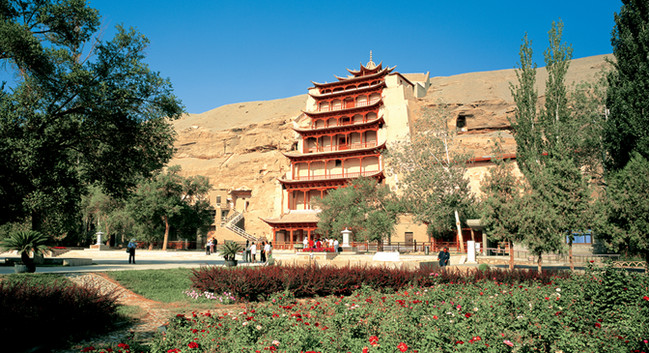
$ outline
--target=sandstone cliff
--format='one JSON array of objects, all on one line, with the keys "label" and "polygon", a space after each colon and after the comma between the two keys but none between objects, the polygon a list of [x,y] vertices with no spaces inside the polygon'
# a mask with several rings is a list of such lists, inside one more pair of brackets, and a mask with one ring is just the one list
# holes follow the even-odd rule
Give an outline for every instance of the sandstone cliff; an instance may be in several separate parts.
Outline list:
[{"label": "sandstone cliff", "polygon": [[[237,103],[220,107],[201,114],[191,114],[173,122],[178,135],[176,143],[177,152],[169,165],[180,165],[184,175],[203,175],[208,177],[215,188],[232,189],[248,188],[253,191],[246,217],[246,231],[257,236],[269,236],[270,228],[258,218],[268,218],[278,216],[275,197],[280,187],[277,179],[289,170],[289,161],[280,153],[291,149],[296,137],[291,127],[305,105],[307,94],[293,97],[270,101]],[[510,132],[508,118],[514,113],[514,105],[508,85],[517,81],[513,69],[430,78],[430,87],[425,97],[417,100],[418,107],[430,107],[443,102],[453,107],[451,124],[455,129],[457,117],[462,116],[465,121],[465,130],[457,137],[464,148],[476,157],[490,155],[494,140],[500,136],[505,140],[506,152],[515,153],[514,140]],[[567,75],[567,84],[595,80],[597,74],[606,67],[605,55],[573,60]],[[543,97],[546,72],[545,68],[539,68],[537,78],[538,93]],[[425,79],[425,74],[404,74],[411,81],[421,81]],[[305,91],[310,83],[306,83]]]}]

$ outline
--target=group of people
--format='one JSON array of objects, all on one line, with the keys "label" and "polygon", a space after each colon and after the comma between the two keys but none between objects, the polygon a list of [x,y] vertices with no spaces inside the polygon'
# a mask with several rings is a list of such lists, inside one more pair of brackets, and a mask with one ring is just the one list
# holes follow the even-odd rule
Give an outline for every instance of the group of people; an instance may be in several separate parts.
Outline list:
[{"label": "group of people", "polygon": [[258,251],[260,256],[260,262],[265,263],[273,263],[272,256],[273,247],[271,242],[262,241],[261,243],[249,242],[251,241],[247,240],[244,252],[244,261],[247,262],[257,263],[257,257]]},{"label": "group of people", "polygon": [[303,249],[311,249],[316,248],[314,249],[327,248],[334,248],[336,252],[340,252],[342,250],[339,246],[339,241],[336,239],[329,239],[325,238],[321,240],[322,239],[317,239],[316,241],[308,239],[306,235],[303,240]]},{"label": "group of people", "polygon": [[209,238],[207,243],[206,244],[206,255],[209,255],[215,253],[218,242],[218,240],[214,238]]}]

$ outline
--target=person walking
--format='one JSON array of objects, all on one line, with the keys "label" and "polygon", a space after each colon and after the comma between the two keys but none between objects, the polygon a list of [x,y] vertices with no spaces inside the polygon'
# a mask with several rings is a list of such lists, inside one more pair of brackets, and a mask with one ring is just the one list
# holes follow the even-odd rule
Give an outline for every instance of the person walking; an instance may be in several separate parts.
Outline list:
[{"label": "person walking", "polygon": [[244,254],[244,261],[247,262],[251,262],[251,248],[250,241],[248,240],[246,240],[246,242]]},{"label": "person walking", "polygon": [[447,266],[448,266],[450,257],[450,255],[447,247],[444,247],[442,251],[438,254],[439,266],[443,268]]},{"label": "person walking", "polygon": [[133,263],[133,264],[137,263],[135,261],[135,252],[137,245],[136,241],[135,239],[131,239],[127,246],[127,251],[129,254],[129,259],[128,257],[129,264]]},{"label": "person walking", "polygon": [[256,257],[257,249],[256,244],[254,241],[251,245],[250,249],[251,255],[252,263],[255,263],[256,261]]}]

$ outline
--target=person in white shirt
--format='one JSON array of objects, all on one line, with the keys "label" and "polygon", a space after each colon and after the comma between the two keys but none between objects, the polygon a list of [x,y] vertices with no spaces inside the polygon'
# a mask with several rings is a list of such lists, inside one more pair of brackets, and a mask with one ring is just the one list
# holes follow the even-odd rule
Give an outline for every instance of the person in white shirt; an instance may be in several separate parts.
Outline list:
[{"label": "person in white shirt", "polygon": [[335,252],[339,252],[339,243],[337,239],[334,239],[333,245],[334,249]]},{"label": "person in white shirt", "polygon": [[253,242],[250,248],[252,261],[254,264],[256,261],[256,253],[257,247],[255,242]]},{"label": "person in white shirt", "polygon": [[270,242],[269,242],[264,245],[264,251],[266,255],[266,263],[269,263],[270,261],[271,251],[271,247]]},{"label": "person in white shirt", "polygon": [[308,238],[306,235],[303,240],[303,249],[306,249],[308,246]]}]

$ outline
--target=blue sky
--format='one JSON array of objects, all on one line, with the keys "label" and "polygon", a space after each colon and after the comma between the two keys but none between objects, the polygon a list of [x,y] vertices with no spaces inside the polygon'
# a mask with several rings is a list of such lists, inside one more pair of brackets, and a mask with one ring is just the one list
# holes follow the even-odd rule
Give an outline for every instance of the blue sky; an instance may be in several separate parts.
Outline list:
[{"label": "blue sky", "polygon": [[306,93],[312,82],[330,82],[336,79],[332,75],[346,75],[346,68],[357,69],[360,63],[366,64],[371,49],[374,62],[397,67],[397,71],[404,73],[430,72],[432,76],[446,76],[463,73],[513,68],[517,64],[519,47],[524,33],[532,40],[535,60],[539,66],[544,66],[542,54],[547,45],[547,34],[552,22],[561,19],[564,23],[564,39],[574,47],[573,58],[612,53],[610,41],[614,12],[620,11],[620,1],[471,1],[285,1],[253,1],[89,0],[91,6],[98,9],[102,15],[106,38],[112,37],[115,25],[133,26],[151,40],[147,53],[147,63],[164,77],[169,77],[177,93],[190,113],[199,113],[227,104],[249,101],[278,99]]}]

